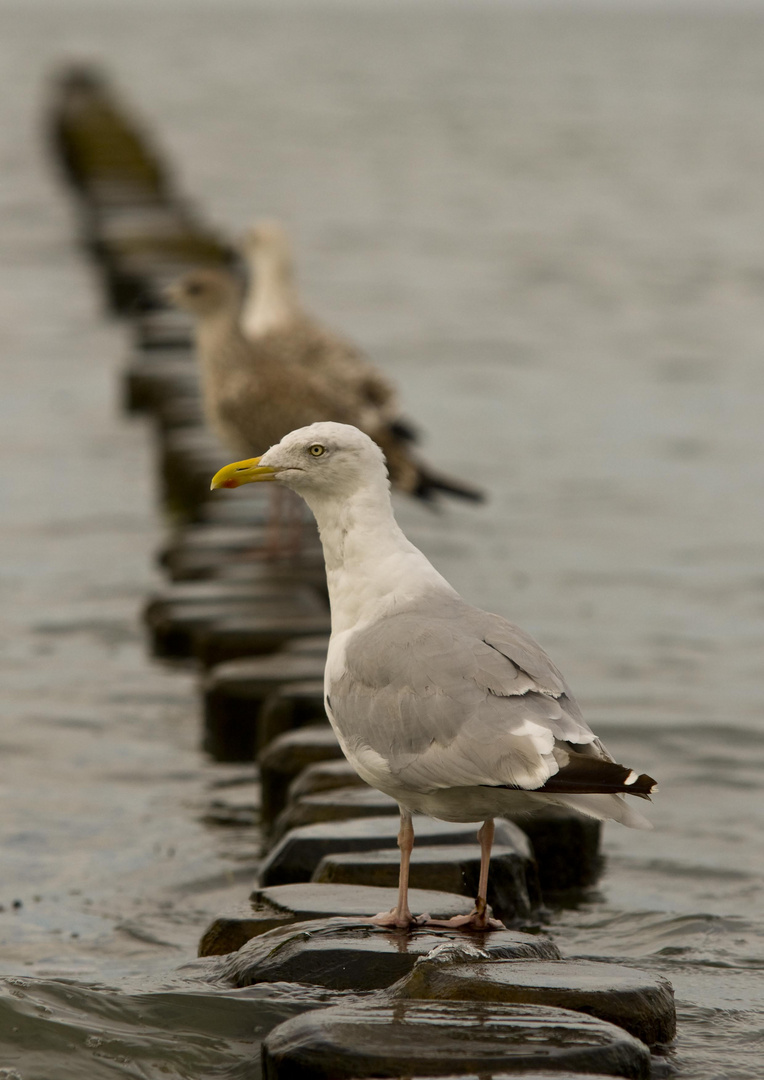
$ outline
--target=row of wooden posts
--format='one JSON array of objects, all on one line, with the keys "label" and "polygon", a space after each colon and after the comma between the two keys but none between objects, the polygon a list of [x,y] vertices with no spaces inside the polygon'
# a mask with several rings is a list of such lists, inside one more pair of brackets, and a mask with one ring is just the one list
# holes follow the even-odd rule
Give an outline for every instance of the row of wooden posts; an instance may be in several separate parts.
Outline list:
[{"label": "row of wooden posts", "polygon": [[[221,957],[220,977],[242,986],[254,982],[299,982],[333,991],[384,994],[361,1005],[335,1004],[320,1027],[313,1012],[282,1025],[265,1040],[264,1065],[266,1076],[373,1076],[440,1075],[501,1069],[539,1073],[539,1068],[648,1077],[652,1059],[645,1045],[666,1044],[674,1035],[675,1017],[671,987],[631,969],[561,960],[557,946],[539,930],[556,904],[593,886],[602,867],[599,823],[553,809],[526,823],[498,822],[489,901],[508,926],[528,928],[475,936],[418,931],[405,936],[365,924],[362,916],[392,906],[397,870],[397,809],[393,801],[363,784],[345,761],[323,711],[322,677],[330,624],[320,544],[309,527],[299,554],[265,555],[269,502],[255,485],[227,498],[209,491],[210,477],[230,456],[204,428],[191,323],[165,301],[164,288],[189,268],[221,265],[240,270],[237,251],[190,206],[161,155],[97,70],[76,67],[61,74],[54,87],[48,117],[52,146],[73,197],[80,240],[99,271],[107,307],[123,321],[130,345],[122,379],[125,410],[147,416],[155,442],[159,496],[170,530],[159,559],[167,584],[145,606],[145,626],[154,656],[196,664],[199,670],[204,750],[217,761],[256,762],[264,848],[259,880],[251,896],[201,930],[200,955]],[[414,903],[443,918],[467,909],[475,892],[479,855],[473,827],[426,821],[419,825],[411,878]],[[443,1009],[457,1031],[443,1037]]]}]

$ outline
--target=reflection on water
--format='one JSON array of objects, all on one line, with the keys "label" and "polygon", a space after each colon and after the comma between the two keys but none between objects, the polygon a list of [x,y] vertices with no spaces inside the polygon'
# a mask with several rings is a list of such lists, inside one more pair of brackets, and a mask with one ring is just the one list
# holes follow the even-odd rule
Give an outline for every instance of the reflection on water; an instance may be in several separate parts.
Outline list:
[{"label": "reflection on water", "polygon": [[764,641],[762,366],[764,18],[756,13],[522,11],[509,5],[340,4],[112,5],[39,2],[23,8],[0,7],[4,124],[0,130],[0,343],[2,347],[3,558],[0,582],[3,749],[0,1077],[249,1076],[256,1072],[260,1037],[277,1021],[327,998],[294,986],[228,990],[216,982],[216,964],[191,964],[200,931],[215,914],[245,898],[256,867],[258,836],[252,815],[238,829],[216,826],[220,803],[256,801],[246,770],[209,764],[198,754],[198,704],[190,676],[147,663],[138,621],[159,536],[147,433],[118,416],[116,378],[125,336],[98,316],[94,282],[73,249],[68,210],[36,143],[43,72],[60,54],[101,56],[171,147],[189,188],[233,234],[255,216],[280,216],[295,230],[307,295],[320,313],[361,340],[397,379],[434,462],[491,488],[491,505],[433,514],[401,504],[405,528],[470,600],[513,617],[540,637],[569,677],[589,719],[622,759],[660,778],[651,834],[608,829],[609,868],[598,894],[554,923],[564,953],[627,959],[674,981],[681,1010],[676,1062],[695,1080],[760,1073],[762,926],[762,648]]}]

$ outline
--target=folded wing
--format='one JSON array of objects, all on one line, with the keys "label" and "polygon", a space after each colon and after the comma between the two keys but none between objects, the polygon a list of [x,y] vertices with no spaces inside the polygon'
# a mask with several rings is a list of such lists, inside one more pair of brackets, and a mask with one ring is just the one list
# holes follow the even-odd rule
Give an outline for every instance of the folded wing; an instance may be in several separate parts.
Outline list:
[{"label": "folded wing", "polygon": [[[408,788],[425,792],[447,787],[500,786],[563,791],[630,791],[624,784],[631,771],[615,764],[586,724],[562,676],[538,644],[520,628],[447,595],[434,594],[408,609],[392,613],[349,637],[343,671],[329,686],[333,716],[352,753],[382,759],[391,776]],[[645,785],[632,783],[632,794],[642,794]]]}]

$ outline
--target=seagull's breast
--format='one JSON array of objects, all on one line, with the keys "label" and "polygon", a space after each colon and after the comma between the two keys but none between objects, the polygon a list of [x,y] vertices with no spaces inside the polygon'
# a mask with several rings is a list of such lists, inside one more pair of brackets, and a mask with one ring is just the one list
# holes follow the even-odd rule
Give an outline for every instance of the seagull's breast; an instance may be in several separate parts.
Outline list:
[{"label": "seagull's breast", "polygon": [[354,631],[350,630],[332,636],[327,655],[324,684],[325,704],[326,712],[344,755],[362,779],[372,786],[395,797],[389,763],[383,756],[367,745],[361,744],[345,735],[351,735],[347,723],[343,723],[342,709],[335,710],[332,698],[332,690],[337,688],[346,673],[345,659],[349,640]]}]

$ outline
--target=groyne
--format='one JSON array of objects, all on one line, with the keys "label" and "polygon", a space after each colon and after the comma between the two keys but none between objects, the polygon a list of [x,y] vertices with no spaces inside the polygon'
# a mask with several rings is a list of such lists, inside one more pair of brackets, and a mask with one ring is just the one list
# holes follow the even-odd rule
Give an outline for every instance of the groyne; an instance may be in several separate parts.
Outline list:
[{"label": "groyne", "polygon": [[[265,846],[259,880],[241,905],[200,930],[200,955],[224,955],[223,975],[232,985],[299,981],[328,991],[328,1006],[289,1021],[269,1033],[262,1053],[265,1076],[368,1076],[577,1073],[647,1077],[653,1065],[649,1047],[666,1045],[674,1035],[673,995],[667,981],[614,965],[562,958],[547,908],[562,894],[592,886],[601,868],[598,824],[563,813],[548,813],[529,823],[499,823],[489,902],[511,929],[478,935],[422,928],[406,934],[373,927],[363,916],[392,905],[397,873],[397,809],[392,801],[361,784],[344,760],[323,712],[321,680],[329,626],[322,559],[315,532],[306,521],[300,554],[266,552],[270,506],[259,489],[249,488],[226,500],[209,491],[209,477],[231,457],[204,428],[190,322],[167,305],[163,290],[180,274],[199,265],[226,265],[241,272],[234,247],[191,208],[154,144],[98,72],[71,68],[57,82],[48,112],[52,143],[73,199],[83,248],[98,269],[107,307],[124,323],[127,355],[122,381],[125,409],[144,415],[156,449],[157,492],[171,532],[159,558],[167,584],[145,604],[147,640],[156,657],[197,665],[203,716],[202,746],[218,761],[255,762]],[[412,865],[412,905],[439,918],[469,910],[479,856],[473,827],[422,822]],[[370,995],[361,1003],[343,1001],[348,991]]]}]

